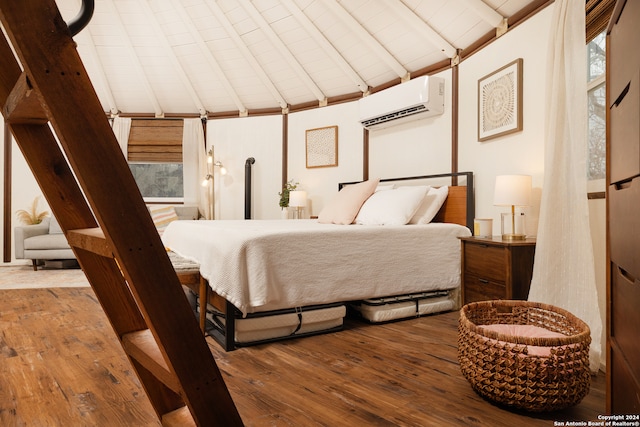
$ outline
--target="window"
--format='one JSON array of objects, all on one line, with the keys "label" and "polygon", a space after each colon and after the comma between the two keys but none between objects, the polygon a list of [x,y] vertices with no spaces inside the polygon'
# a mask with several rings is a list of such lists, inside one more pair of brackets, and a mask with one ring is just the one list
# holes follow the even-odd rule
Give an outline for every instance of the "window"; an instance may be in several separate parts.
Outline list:
[{"label": "window", "polygon": [[127,157],[131,171],[143,197],[146,202],[179,203],[184,201],[184,186],[182,148],[183,120],[138,119],[132,121],[128,145],[128,152]]},{"label": "window", "polygon": [[606,58],[605,53],[606,41],[605,32],[601,32],[587,44],[587,81],[588,109],[588,150],[587,171],[588,181],[595,181],[590,184],[590,191],[604,191],[604,185],[606,161],[606,108],[605,85]]}]

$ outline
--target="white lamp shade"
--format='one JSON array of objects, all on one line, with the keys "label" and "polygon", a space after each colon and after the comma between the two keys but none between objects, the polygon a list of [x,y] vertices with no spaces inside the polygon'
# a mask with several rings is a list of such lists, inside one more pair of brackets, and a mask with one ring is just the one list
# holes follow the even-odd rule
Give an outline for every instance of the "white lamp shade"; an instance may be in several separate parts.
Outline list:
[{"label": "white lamp shade", "polygon": [[502,175],[496,177],[494,200],[494,205],[499,206],[529,206],[531,203],[532,177],[528,175]]},{"label": "white lamp shade", "polygon": [[307,202],[307,196],[306,191],[290,191],[289,196],[289,206],[292,207],[305,207]]}]

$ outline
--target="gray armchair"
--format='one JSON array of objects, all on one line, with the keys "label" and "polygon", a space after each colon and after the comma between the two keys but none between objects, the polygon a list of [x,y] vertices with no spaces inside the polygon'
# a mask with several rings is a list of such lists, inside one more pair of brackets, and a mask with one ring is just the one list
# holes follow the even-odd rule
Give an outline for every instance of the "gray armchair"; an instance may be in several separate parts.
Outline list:
[{"label": "gray armchair", "polygon": [[15,246],[15,255],[16,259],[31,259],[33,264],[34,271],[36,271],[38,262],[44,260],[62,260],[75,259],[75,255],[69,245],[66,238],[56,220],[47,216],[40,224],[32,225],[16,226],[14,230]]}]

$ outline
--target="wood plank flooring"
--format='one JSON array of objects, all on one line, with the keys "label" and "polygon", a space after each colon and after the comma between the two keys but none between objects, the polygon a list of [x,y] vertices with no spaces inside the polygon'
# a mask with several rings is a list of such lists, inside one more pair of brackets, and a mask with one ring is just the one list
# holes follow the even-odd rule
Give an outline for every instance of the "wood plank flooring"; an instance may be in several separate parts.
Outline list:
[{"label": "wood plank flooring", "polygon": [[[555,421],[595,421],[604,411],[604,373],[594,376],[590,394],[576,407],[554,413],[534,414],[508,410],[494,405],[478,396],[460,373],[457,361],[457,312],[381,325],[370,325],[350,319],[342,332],[240,349],[226,354],[212,339],[207,338],[244,423],[249,426],[553,426]],[[90,287],[0,291],[0,426],[160,426]]]}]

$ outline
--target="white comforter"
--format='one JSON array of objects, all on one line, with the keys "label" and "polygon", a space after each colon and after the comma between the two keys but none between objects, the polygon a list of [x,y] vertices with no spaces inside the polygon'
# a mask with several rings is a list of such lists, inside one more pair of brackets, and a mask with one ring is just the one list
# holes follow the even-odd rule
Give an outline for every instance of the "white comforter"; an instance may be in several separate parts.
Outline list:
[{"label": "white comforter", "polygon": [[459,225],[435,223],[426,225],[378,226],[320,224],[315,220],[217,220],[213,221],[174,221],[168,227],[162,237],[166,246],[180,255],[199,263],[202,276],[208,280],[212,289],[232,303],[244,314],[248,313],[441,289],[452,289],[460,286],[460,243],[457,237],[471,235],[467,228]]}]

